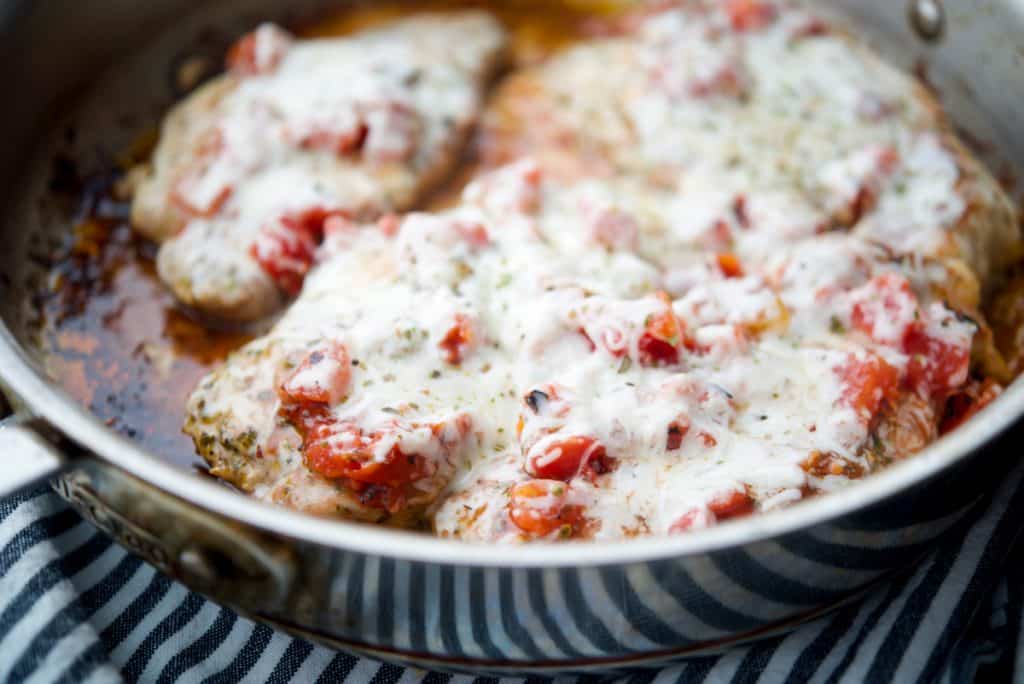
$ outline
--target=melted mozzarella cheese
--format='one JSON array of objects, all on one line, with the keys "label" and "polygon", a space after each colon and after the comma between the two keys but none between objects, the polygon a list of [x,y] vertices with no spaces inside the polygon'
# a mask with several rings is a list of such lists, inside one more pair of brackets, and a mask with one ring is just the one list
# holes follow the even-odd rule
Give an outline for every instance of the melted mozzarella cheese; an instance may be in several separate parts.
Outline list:
[{"label": "melted mozzarella cheese", "polygon": [[[715,525],[723,496],[741,493],[760,511],[789,505],[812,491],[833,491],[879,465],[868,451],[874,415],[887,392],[863,368],[881,368],[903,378],[911,361],[897,343],[922,310],[926,333],[959,349],[969,348],[976,327],[957,320],[922,287],[907,306],[880,307],[870,335],[854,328],[854,307],[872,279],[900,273],[914,280],[963,213],[956,163],[909,81],[836,34],[796,39],[810,15],[789,7],[765,30],[737,36],[712,3],[701,12],[656,12],[636,35],[579,47],[556,59],[547,73],[572,83],[562,114],[581,135],[596,135],[609,145],[609,168],[567,180],[557,162],[522,160],[474,181],[452,211],[404,216],[395,235],[372,225],[328,235],[300,297],[269,335],[235,357],[194,393],[189,407],[199,434],[225,423],[253,425],[260,445],[281,431],[275,387],[289,363],[326,339],[342,343],[353,360],[351,392],[329,409],[334,420],[386,435],[374,447],[374,459],[385,460],[394,446],[436,462],[435,474],[418,485],[436,534],[470,540],[519,541],[530,537],[510,517],[510,491],[566,455],[565,438],[588,438],[587,459],[601,446],[610,462],[534,504],[543,508],[564,500],[586,512],[588,536],[609,539]],[[295,436],[265,450],[276,458],[254,491],[274,500],[284,478],[305,467]],[[613,83],[623,65],[594,59],[612,52],[634,68],[621,88],[592,85],[605,66]],[[470,423],[471,438],[442,440],[427,425],[453,425],[462,417]],[[818,453],[844,465],[812,475],[807,459]],[[454,358],[445,345],[458,325],[469,330]],[[911,251],[919,261],[892,259]]]}]

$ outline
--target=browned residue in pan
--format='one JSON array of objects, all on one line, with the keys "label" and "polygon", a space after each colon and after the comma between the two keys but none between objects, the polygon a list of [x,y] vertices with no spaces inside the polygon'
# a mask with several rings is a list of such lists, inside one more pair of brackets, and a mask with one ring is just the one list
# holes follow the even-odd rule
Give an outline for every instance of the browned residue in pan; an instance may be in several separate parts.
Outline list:
[{"label": "browned residue in pan", "polygon": [[78,400],[120,433],[140,441],[158,453],[181,464],[198,463],[190,441],[180,430],[185,398],[198,379],[229,352],[246,341],[245,335],[209,331],[180,311],[157,280],[152,259],[154,247],[137,238],[124,220],[90,217],[79,223],[67,244],[56,256],[50,279],[51,296],[43,298],[44,329],[43,340],[49,352],[47,365],[51,374]]}]

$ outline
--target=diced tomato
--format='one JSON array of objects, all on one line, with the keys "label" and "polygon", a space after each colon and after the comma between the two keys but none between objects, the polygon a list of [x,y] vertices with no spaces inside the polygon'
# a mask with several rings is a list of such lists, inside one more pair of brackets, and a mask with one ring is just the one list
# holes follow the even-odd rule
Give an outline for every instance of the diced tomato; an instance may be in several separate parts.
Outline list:
[{"label": "diced tomato", "polygon": [[610,250],[617,250],[630,251],[635,249],[639,230],[636,219],[630,214],[620,209],[613,207],[601,209],[593,218],[591,224],[591,231],[594,241]]},{"label": "diced tomato", "polygon": [[[296,429],[302,437],[302,450],[307,468],[326,478],[339,481],[366,506],[396,512],[404,508],[409,498],[423,495],[424,489],[415,483],[434,474],[437,464],[430,453],[443,454],[466,438],[472,430],[471,418],[463,413],[443,422],[427,425],[414,423],[404,428],[397,422],[368,433],[353,420],[339,420],[327,404],[319,403],[297,403],[283,402],[278,414]],[[403,451],[401,439],[393,439],[382,455],[381,442],[395,431],[406,429],[421,431],[426,428],[431,432],[432,445],[421,453]]]},{"label": "diced tomato", "polygon": [[374,459],[374,448],[383,437],[378,433],[365,434],[356,426],[338,426],[329,422],[316,425],[307,437],[304,451],[307,463],[311,469],[328,478],[347,478],[364,483],[399,486],[421,477],[423,473],[421,459],[415,454],[404,454],[398,446],[393,446],[382,460]]},{"label": "diced tomato", "polygon": [[967,380],[970,358],[970,346],[945,341],[928,335],[924,326],[919,323],[909,329],[903,343],[903,349],[910,357],[907,368],[907,383],[911,388],[931,394],[938,394],[956,389]]},{"label": "diced tomato", "polygon": [[754,501],[745,488],[741,490],[734,490],[717,495],[708,503],[708,509],[715,515],[716,519],[720,521],[744,516],[754,512]]},{"label": "diced tomato", "polygon": [[702,431],[697,434],[698,439],[700,440],[704,447],[708,448],[712,448],[717,446],[717,442],[716,438],[706,431]]},{"label": "diced tomato", "polygon": [[446,333],[438,345],[443,351],[447,362],[453,365],[460,365],[477,341],[472,320],[464,314],[456,314],[454,324]]},{"label": "diced tomato", "polygon": [[641,362],[645,365],[653,366],[664,365],[672,365],[678,363],[679,357],[679,347],[668,340],[662,339],[648,332],[643,334],[640,339],[638,345]]},{"label": "diced tomato", "polygon": [[736,278],[741,277],[745,274],[739,259],[734,253],[723,252],[717,254],[716,259],[718,267],[727,278]]},{"label": "diced tomato", "polygon": [[982,381],[973,381],[961,391],[951,395],[946,404],[943,418],[940,427],[940,433],[945,434],[961,425],[981,411],[1002,394],[1002,386],[990,379],[986,379]]},{"label": "diced tomato", "polygon": [[831,33],[831,28],[826,22],[819,18],[815,17],[810,17],[792,31],[791,36],[792,40],[797,41],[809,38],[825,36]]},{"label": "diced tomato", "polygon": [[589,436],[572,436],[544,444],[543,449],[533,448],[527,457],[526,470],[530,475],[544,479],[568,481],[584,471],[591,476],[602,474],[610,470],[610,463],[604,445]]},{"label": "diced tomato", "polygon": [[389,213],[380,217],[377,222],[378,229],[385,235],[389,237],[394,237],[399,232],[401,225],[401,218],[397,215],[393,213]]},{"label": "diced tomato", "polygon": [[573,410],[573,404],[560,395],[560,388],[552,383],[526,393],[524,400],[525,410],[520,414],[517,426],[517,434],[522,452],[525,456],[524,470],[531,475],[542,478],[568,481],[575,477],[580,476],[593,482],[599,476],[612,471],[617,465],[616,460],[609,455],[604,445],[594,437],[566,431],[567,418]]},{"label": "diced tomato", "polygon": [[333,405],[343,398],[349,387],[351,376],[351,361],[344,345],[334,341],[329,341],[310,352],[299,365],[279,387],[279,395],[283,401],[297,404],[302,403]]},{"label": "diced tomato", "polygon": [[854,303],[851,314],[851,321],[854,327],[862,331],[878,343],[892,345],[900,345],[909,330],[920,317],[918,302],[909,282],[904,276],[893,272],[888,272],[875,277],[872,281],[853,293]]},{"label": "diced tomato", "polygon": [[778,14],[776,6],[772,3],[765,0],[726,0],[725,8],[734,30],[742,32],[756,31],[767,27],[774,22]]},{"label": "diced tomato", "polygon": [[664,306],[663,311],[650,315],[645,322],[645,332],[641,335],[638,345],[639,357],[640,362],[645,365],[670,365],[678,363],[680,350],[683,345],[683,332],[682,325],[672,309],[672,302],[670,296],[663,291],[656,294]]},{"label": "diced tomato", "polygon": [[863,356],[851,354],[845,364],[837,369],[843,384],[842,398],[845,403],[852,408],[867,422],[872,421],[882,407],[883,402],[894,400],[899,386],[899,371],[881,357],[871,352],[866,352]]},{"label": "diced tomato", "polygon": [[973,324],[958,319],[955,313],[935,303],[927,311],[922,310],[909,282],[904,276],[893,273],[886,273],[875,278],[864,287],[853,293],[854,302],[850,318],[854,327],[869,335],[874,341],[898,349],[909,356],[905,378],[907,386],[914,390],[933,395],[954,390],[967,380]]},{"label": "diced tomato", "polygon": [[561,536],[569,537],[577,530],[583,521],[583,507],[569,502],[569,486],[563,482],[550,480],[531,480],[514,486],[510,493],[509,515],[513,523],[524,532],[537,537],[544,537],[558,531]]},{"label": "diced tomato", "polygon": [[313,262],[316,242],[312,236],[306,233],[289,231],[286,227],[280,224],[270,224],[263,229],[249,250],[252,256],[283,291],[294,296],[300,292],[305,275]]},{"label": "diced tomato", "polygon": [[301,289],[304,278],[313,262],[316,248],[323,236],[325,220],[338,214],[316,206],[303,211],[285,215],[264,225],[255,241],[250,248],[250,253],[281,289],[291,295],[297,294]]},{"label": "diced tomato", "polygon": [[670,535],[713,526],[718,522],[751,514],[755,507],[754,501],[745,488],[741,490],[733,490],[716,495],[706,506],[692,508],[679,517],[669,528]]},{"label": "diced tomato", "polygon": [[275,70],[289,50],[293,41],[291,34],[272,24],[266,23],[236,41],[228,51],[226,61],[227,67],[232,73],[244,76],[262,75]]},{"label": "diced tomato", "polygon": [[352,422],[337,422],[329,412],[314,410],[291,415],[292,419],[303,435],[303,453],[307,467],[325,478],[342,481],[349,490],[356,494],[364,505],[396,512],[404,507],[410,494],[416,493],[411,484],[429,475],[428,461],[418,454],[407,454],[396,444],[379,460],[374,451],[384,435],[380,432],[366,433]]},{"label": "diced tomato", "polygon": [[668,429],[666,448],[670,451],[677,450],[681,447],[682,442],[690,428],[690,421],[685,415],[681,415],[674,420],[669,424]]},{"label": "diced tomato", "polygon": [[459,221],[455,223],[454,227],[459,236],[474,249],[481,249],[490,245],[491,241],[487,230],[482,223]]}]

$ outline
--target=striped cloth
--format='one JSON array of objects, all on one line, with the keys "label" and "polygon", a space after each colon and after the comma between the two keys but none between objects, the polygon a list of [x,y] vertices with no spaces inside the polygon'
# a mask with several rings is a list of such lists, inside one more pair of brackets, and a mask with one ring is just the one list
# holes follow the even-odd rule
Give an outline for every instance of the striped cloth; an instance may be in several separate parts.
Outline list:
[{"label": "striped cloth", "polygon": [[[473,677],[443,675],[389,665],[334,652],[257,625],[194,594],[120,548],[74,513],[48,488],[0,504],[0,682],[175,682],[368,682],[386,684],[423,680],[471,684]],[[1024,649],[1021,618],[1024,607],[1024,544],[1014,545],[1024,519],[1024,467],[1017,467],[996,492],[951,532],[919,568],[880,587],[862,602],[806,625],[791,634],[729,651],[722,655],[697,658],[660,671],[641,671],[624,682],[694,682],[975,681],[1000,681],[1024,677]]]}]

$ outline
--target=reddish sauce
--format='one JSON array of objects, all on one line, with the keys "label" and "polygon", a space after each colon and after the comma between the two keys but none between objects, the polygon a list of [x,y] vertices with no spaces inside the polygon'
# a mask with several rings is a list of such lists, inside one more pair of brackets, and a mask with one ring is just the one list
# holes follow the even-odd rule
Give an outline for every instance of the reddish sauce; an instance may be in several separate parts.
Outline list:
[{"label": "reddish sauce", "polygon": [[160,455],[181,464],[199,463],[190,439],[181,432],[186,397],[198,380],[231,351],[249,339],[246,335],[209,330],[178,309],[157,278],[152,258],[155,247],[135,236],[127,222],[90,218],[77,225],[66,247],[56,254],[51,274],[49,296],[43,298],[43,342],[46,347],[48,372],[74,397],[115,430],[146,445]]}]

